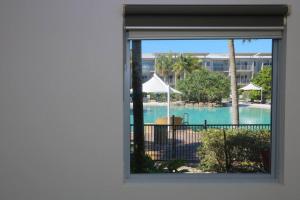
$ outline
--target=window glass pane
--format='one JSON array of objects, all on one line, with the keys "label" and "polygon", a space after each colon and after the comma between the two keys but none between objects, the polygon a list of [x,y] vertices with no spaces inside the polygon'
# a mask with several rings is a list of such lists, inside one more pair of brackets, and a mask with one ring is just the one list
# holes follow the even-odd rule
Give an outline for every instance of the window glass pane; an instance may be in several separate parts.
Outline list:
[{"label": "window glass pane", "polygon": [[131,95],[130,110],[130,169],[132,173],[244,173],[267,174],[271,173],[271,128],[272,74],[272,39],[215,39],[213,40],[130,40],[131,84],[131,90],[127,92]]}]

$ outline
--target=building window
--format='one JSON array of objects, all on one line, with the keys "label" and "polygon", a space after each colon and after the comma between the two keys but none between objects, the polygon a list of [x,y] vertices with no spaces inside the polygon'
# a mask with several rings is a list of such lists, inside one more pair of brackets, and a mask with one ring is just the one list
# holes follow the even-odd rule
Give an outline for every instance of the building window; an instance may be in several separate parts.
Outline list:
[{"label": "building window", "polygon": [[[129,95],[129,90],[133,92],[132,116],[129,115],[128,105],[124,105],[125,133],[125,148],[132,150],[125,152],[125,171],[126,177],[136,177],[141,174],[148,173],[162,173],[172,176],[176,176],[180,173],[193,172],[200,180],[204,172],[209,171],[209,177],[225,178],[219,175],[225,173],[247,179],[259,176],[273,180],[278,179],[278,166],[281,159],[278,151],[282,151],[279,140],[281,127],[280,118],[278,107],[282,99],[278,94],[277,88],[282,84],[279,71],[283,69],[282,52],[284,32],[284,17],[287,11],[287,6],[275,6],[267,7],[272,14],[265,14],[266,6],[140,6],[125,6],[126,52],[126,66],[124,88],[125,100]],[[170,54],[164,55],[155,60],[155,68],[158,75],[154,74],[150,80],[143,85],[139,79],[142,75],[141,67],[142,59],[142,43],[146,41],[169,40],[204,40],[210,39],[227,40],[232,46],[228,52],[228,60],[212,60],[212,71],[193,68],[193,62],[206,63],[206,66],[210,66],[210,62],[201,62],[208,57],[198,57],[187,55],[182,57],[177,54]],[[204,107],[226,102],[234,109],[234,101],[239,98],[238,93],[248,93],[250,97],[248,104],[253,103],[263,104],[270,107],[268,123],[253,123],[258,117],[244,121],[234,119],[226,124],[215,121],[210,124],[210,120],[221,119],[221,114],[213,119],[198,120],[198,124],[193,121],[196,117],[186,111],[189,108],[183,107],[184,113],[179,117],[179,111],[170,109],[170,101],[183,101],[183,105],[200,106]],[[248,61],[231,61],[235,59],[234,42],[243,39],[256,40],[267,39],[272,47],[271,58],[274,65],[270,68],[264,68],[254,71],[250,66]],[[157,102],[168,102],[163,109],[143,108],[142,92],[147,93],[159,93],[149,95]],[[258,74],[252,80],[252,84],[240,88],[239,92],[234,92],[232,84],[236,83],[248,83],[249,77],[238,70],[252,70],[251,74]],[[258,79],[262,70],[269,70],[271,81],[265,85],[260,83]],[[146,122],[150,117],[146,113],[162,113],[162,109],[167,111],[167,116],[156,118]],[[197,166],[190,164],[189,153],[198,158]],[[206,145],[210,145],[220,148],[219,150],[205,149]],[[219,95],[221,90],[226,91],[217,97],[213,95],[216,90]],[[242,108],[237,106],[237,116],[243,114],[238,110]],[[168,85],[168,79],[170,84],[174,81],[176,85]],[[214,89],[213,84],[220,83]],[[229,79],[234,80],[234,77],[238,78],[230,83]],[[188,84],[195,84],[191,88]],[[248,176],[254,172],[255,176]],[[191,141],[194,136],[196,141]],[[231,118],[237,117],[232,114]],[[270,102],[268,106],[266,99]],[[236,76],[231,76],[235,72]],[[158,89],[158,85],[163,88]],[[225,88],[230,88],[231,92]],[[170,93],[175,93],[171,97]],[[192,149],[197,149],[194,153]]]}]

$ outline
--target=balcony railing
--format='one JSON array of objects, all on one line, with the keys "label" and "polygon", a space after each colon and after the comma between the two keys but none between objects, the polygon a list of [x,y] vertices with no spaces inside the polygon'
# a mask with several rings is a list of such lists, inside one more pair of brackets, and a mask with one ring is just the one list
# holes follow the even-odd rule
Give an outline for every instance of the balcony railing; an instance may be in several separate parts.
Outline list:
[{"label": "balcony railing", "polygon": [[238,70],[245,70],[249,71],[253,69],[251,68],[254,66],[250,65],[238,65],[237,63],[236,68]]}]

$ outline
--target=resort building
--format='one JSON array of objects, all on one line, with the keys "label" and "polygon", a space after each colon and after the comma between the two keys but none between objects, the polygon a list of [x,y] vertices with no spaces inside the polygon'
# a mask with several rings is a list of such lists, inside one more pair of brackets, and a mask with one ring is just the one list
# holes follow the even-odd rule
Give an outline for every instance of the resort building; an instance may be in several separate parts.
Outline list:
[{"label": "resort building", "polygon": [[[272,65],[272,57],[271,53],[237,53],[236,56],[237,80],[238,85],[244,85],[248,84],[255,74],[259,72],[263,67]],[[198,58],[202,60],[202,66],[212,71],[221,72],[229,76],[229,58],[228,54],[219,53],[215,54],[209,53],[189,53],[185,55],[190,55]],[[151,78],[155,70],[155,59],[158,54],[142,54],[142,62],[143,74],[142,78],[144,82]],[[168,84],[173,85],[175,84],[174,74],[170,73],[167,79]]]}]

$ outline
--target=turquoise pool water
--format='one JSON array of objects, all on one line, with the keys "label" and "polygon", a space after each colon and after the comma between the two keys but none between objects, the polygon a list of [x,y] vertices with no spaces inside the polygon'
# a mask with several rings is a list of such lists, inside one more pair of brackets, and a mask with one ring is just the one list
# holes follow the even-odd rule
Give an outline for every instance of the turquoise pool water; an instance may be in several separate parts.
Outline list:
[{"label": "turquoise pool water", "polygon": [[[187,113],[189,121],[189,124],[203,124],[205,119],[210,124],[231,124],[231,107],[219,107],[215,108],[201,107],[202,108],[194,107],[172,106],[170,110],[170,115],[180,116],[183,117]],[[240,117],[240,123],[251,124],[269,124],[270,122],[271,114],[270,109],[263,108],[243,107],[239,107]],[[154,106],[144,106],[144,123],[154,123],[156,119],[162,117],[166,117],[167,110],[167,106]],[[130,118],[131,124],[133,121],[132,108],[130,114]]]}]

